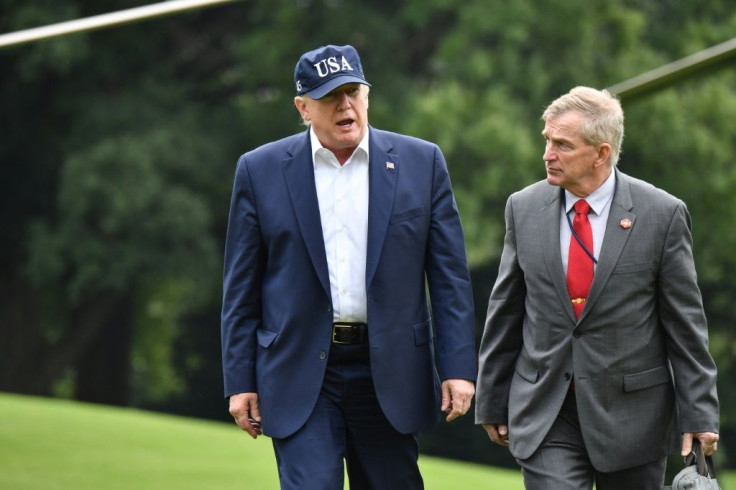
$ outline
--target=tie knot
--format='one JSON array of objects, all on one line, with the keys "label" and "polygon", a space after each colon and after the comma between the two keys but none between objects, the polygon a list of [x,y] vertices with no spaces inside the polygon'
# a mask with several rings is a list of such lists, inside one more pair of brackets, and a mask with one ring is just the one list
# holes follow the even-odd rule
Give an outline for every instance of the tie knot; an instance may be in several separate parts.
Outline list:
[{"label": "tie knot", "polygon": [[586,215],[590,212],[590,205],[584,199],[580,199],[574,204],[574,208],[576,212],[576,213]]}]

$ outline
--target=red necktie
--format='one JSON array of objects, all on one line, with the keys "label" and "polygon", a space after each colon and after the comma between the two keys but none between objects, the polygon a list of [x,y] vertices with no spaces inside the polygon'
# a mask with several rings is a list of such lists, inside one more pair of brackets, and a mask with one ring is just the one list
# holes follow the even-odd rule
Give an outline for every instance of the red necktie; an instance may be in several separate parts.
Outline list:
[{"label": "red necktie", "polygon": [[[576,316],[579,317],[584,307],[593,278],[594,268],[594,263],[592,259],[574,236],[571,236],[568,260],[567,283],[568,290]],[[581,199],[574,204],[576,214],[573,223],[573,229],[588,250],[593,254],[593,239],[591,226],[588,217],[590,206],[585,200]]]}]

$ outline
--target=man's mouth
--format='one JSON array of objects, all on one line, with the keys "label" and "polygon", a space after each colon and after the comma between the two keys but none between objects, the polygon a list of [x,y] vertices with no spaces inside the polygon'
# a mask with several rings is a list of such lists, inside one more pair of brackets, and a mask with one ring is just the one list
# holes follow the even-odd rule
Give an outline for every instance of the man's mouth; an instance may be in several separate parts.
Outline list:
[{"label": "man's mouth", "polygon": [[337,125],[341,127],[347,127],[351,125],[354,121],[353,119],[345,119],[338,122]]}]

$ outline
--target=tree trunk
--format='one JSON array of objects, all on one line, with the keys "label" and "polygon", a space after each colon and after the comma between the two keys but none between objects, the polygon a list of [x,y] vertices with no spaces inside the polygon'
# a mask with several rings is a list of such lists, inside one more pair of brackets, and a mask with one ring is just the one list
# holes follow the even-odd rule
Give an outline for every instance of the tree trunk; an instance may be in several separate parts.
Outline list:
[{"label": "tree trunk", "polygon": [[37,377],[46,342],[40,314],[41,308],[37,293],[30,283],[15,270],[1,270],[0,275],[0,344],[0,391],[40,395],[50,394],[52,380],[39,381]]},{"label": "tree trunk", "polygon": [[130,389],[131,323],[130,302],[123,298],[115,304],[115,308],[107,318],[105,324],[101,326],[95,337],[81,355],[75,364],[76,377],[75,398],[81,401],[126,406],[129,401]]}]

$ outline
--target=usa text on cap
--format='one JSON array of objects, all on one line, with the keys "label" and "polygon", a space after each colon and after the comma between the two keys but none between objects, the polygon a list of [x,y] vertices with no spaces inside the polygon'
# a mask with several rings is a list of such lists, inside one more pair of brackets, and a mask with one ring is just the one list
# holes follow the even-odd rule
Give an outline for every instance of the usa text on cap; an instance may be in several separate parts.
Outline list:
[{"label": "usa text on cap", "polygon": [[349,45],[342,46],[328,45],[306,53],[302,55],[295,68],[294,76],[297,95],[308,95],[314,99],[320,99],[339,86],[349,83],[358,83],[371,86],[365,79],[359,56],[355,48]]}]

